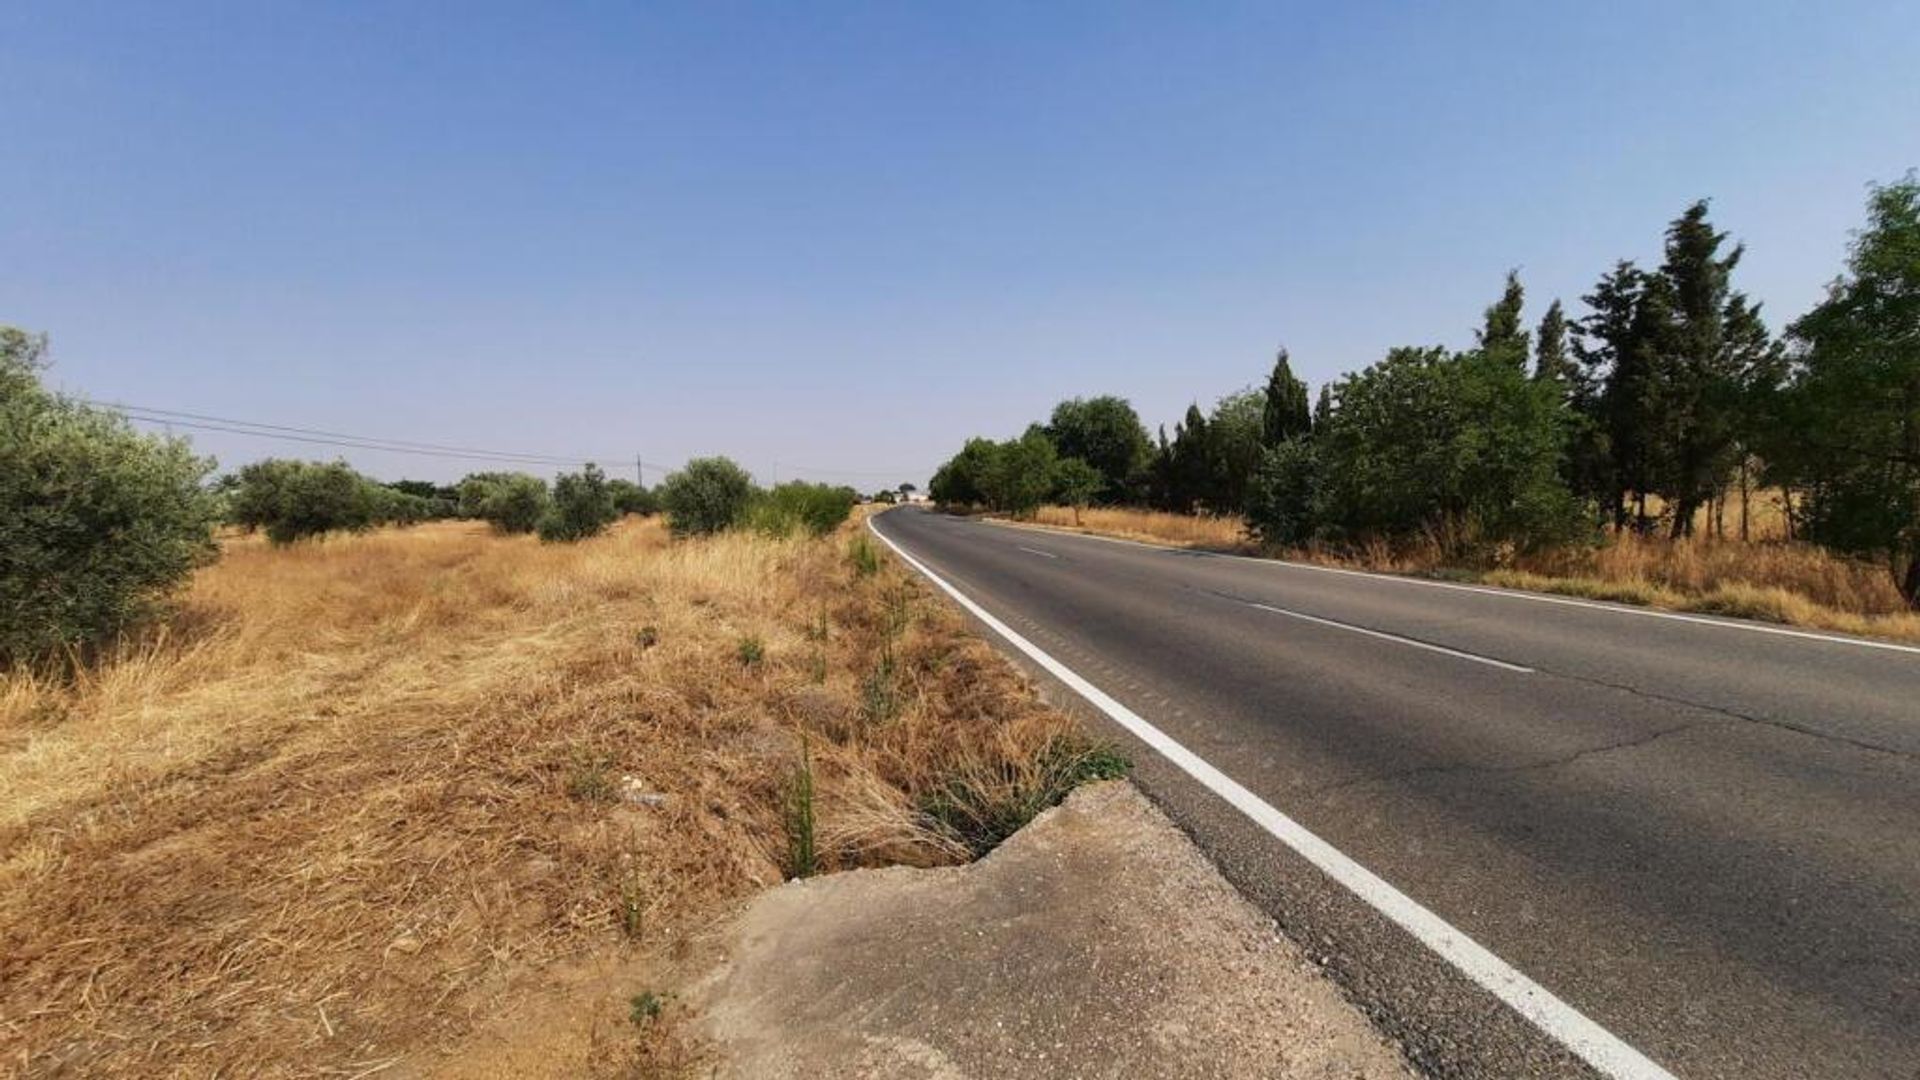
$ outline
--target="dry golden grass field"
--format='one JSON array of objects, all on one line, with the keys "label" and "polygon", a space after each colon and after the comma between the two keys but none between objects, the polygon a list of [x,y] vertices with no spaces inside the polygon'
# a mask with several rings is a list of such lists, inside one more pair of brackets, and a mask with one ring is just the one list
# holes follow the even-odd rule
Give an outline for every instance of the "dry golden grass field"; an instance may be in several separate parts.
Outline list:
[{"label": "dry golden grass field", "polygon": [[689,935],[807,861],[808,822],[819,868],[962,861],[1100,757],[951,612],[849,530],[823,540],[772,540],[744,534],[671,542],[658,522],[633,520],[580,545],[546,545],[453,522],[276,548],[239,537],[193,582],[174,623],[65,683],[14,674],[0,686],[0,1072],[76,1076],[352,1076],[428,1074],[541,972],[591,956],[625,958],[636,1007],[595,1028],[590,1072],[684,1065],[689,1051],[644,996]]},{"label": "dry golden grass field", "polygon": [[[1909,610],[1884,567],[1839,557],[1813,545],[1783,541],[1779,510],[1755,500],[1752,542],[1705,537],[1676,541],[1625,534],[1596,547],[1511,555],[1491,567],[1452,566],[1437,544],[1394,550],[1381,545],[1357,552],[1313,548],[1280,553],[1286,558],[1389,572],[1462,576],[1493,585],[1688,611],[1746,617],[1857,634],[1920,642],[1920,615]],[[1248,554],[1257,552],[1238,516],[1195,516],[1134,509],[1086,509],[1077,521],[1070,507],[1042,507],[1032,520],[1035,524],[1167,545]]]}]

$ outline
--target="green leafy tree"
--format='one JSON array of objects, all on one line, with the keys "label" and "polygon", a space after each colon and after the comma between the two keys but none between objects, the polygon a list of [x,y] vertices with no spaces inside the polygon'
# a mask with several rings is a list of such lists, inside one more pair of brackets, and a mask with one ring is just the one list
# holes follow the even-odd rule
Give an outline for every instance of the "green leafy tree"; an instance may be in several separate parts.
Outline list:
[{"label": "green leafy tree", "polygon": [[659,511],[658,498],[654,492],[633,481],[617,478],[606,481],[617,512],[622,515],[649,516]]},{"label": "green leafy tree", "polygon": [[1265,449],[1265,420],[1267,397],[1264,391],[1249,389],[1225,396],[1216,405],[1207,422],[1208,442],[1208,473],[1202,496],[1207,508],[1217,512],[1240,512],[1245,506],[1248,488],[1259,466]]},{"label": "green leafy tree", "polygon": [[538,520],[537,529],[540,540],[548,542],[574,542],[598,535],[620,516],[612,490],[604,474],[596,465],[589,463],[579,472],[562,474],[556,477],[547,508]]},{"label": "green leafy tree", "polygon": [[103,642],[164,610],[169,597],[195,568],[215,556],[212,534],[220,501],[203,484],[214,463],[194,455],[185,441],[139,434],[120,415],[92,408],[45,391],[38,376],[45,363],[45,338],[0,325],[0,667],[34,663]]},{"label": "green leafy tree", "polygon": [[[1384,361],[1338,381],[1325,420],[1315,426],[1312,468],[1308,472],[1314,533],[1344,541],[1421,536],[1439,537],[1464,556],[1463,546],[1508,543],[1530,548],[1574,539],[1581,531],[1582,514],[1559,472],[1565,437],[1565,410],[1555,388],[1536,382],[1503,351],[1451,354],[1440,348],[1393,350]],[[1300,539],[1297,492],[1262,509],[1261,535],[1291,542]],[[1299,469],[1298,460],[1279,463]]]},{"label": "green leafy tree", "polygon": [[1083,510],[1097,498],[1107,480],[1101,471],[1081,459],[1069,457],[1061,459],[1056,463],[1054,474],[1054,499],[1073,508],[1075,525],[1080,524]]},{"label": "green leafy tree", "polygon": [[1278,353],[1267,384],[1263,405],[1262,442],[1270,448],[1310,433],[1311,425],[1307,385],[1292,374],[1289,353],[1283,348]]},{"label": "green leafy tree", "polygon": [[1910,174],[1900,182],[1874,189],[1868,200],[1867,224],[1853,242],[1846,273],[1831,286],[1825,300],[1790,327],[1792,376],[1783,398],[1782,430],[1774,451],[1780,471],[1806,489],[1805,526],[1809,537],[1841,550],[1884,559],[1908,603],[1920,608],[1920,181]]},{"label": "green leafy tree", "polygon": [[968,439],[960,452],[938,469],[930,481],[930,497],[939,504],[950,507],[965,507],[983,505],[987,500],[984,491],[985,479],[997,454],[997,444],[986,438]]},{"label": "green leafy tree", "polygon": [[392,485],[361,477],[362,482],[367,486],[374,523],[407,526],[448,516],[443,511],[450,503],[395,489]]},{"label": "green leafy tree", "polygon": [[1143,493],[1144,475],[1151,453],[1147,431],[1128,400],[1111,395],[1060,402],[1054,409],[1045,430],[1060,456],[1084,460],[1102,473],[1104,482],[1096,501],[1107,503],[1123,503],[1137,498]]},{"label": "green leafy tree", "polygon": [[534,532],[549,508],[550,498],[546,483],[540,478],[523,473],[472,473],[458,484],[461,516],[486,520],[501,534],[518,534]]},{"label": "green leafy tree", "polygon": [[742,523],[757,491],[751,477],[737,464],[725,457],[710,457],[691,460],[680,470],[667,477],[660,486],[659,495],[672,532],[677,536],[713,534]]},{"label": "green leafy tree", "polygon": [[422,503],[367,479],[342,460],[328,463],[282,459],[267,459],[246,465],[236,474],[238,483],[229,505],[233,521],[249,529],[262,529],[274,544],[287,544],[337,531],[358,532],[387,520],[402,521],[424,512]]},{"label": "green leafy tree", "polygon": [[1029,516],[1042,504],[1053,489],[1057,451],[1051,439],[1036,425],[1021,437],[998,444],[994,448],[981,481],[981,493],[990,509],[1018,516]]}]

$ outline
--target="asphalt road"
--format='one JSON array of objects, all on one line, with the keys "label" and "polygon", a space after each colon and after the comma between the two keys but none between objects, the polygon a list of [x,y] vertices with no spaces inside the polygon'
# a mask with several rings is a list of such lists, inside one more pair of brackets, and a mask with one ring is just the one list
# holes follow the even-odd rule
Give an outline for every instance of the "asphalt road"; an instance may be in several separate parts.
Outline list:
[{"label": "asphalt road", "polygon": [[[1680,1077],[1920,1077],[1920,651],[1767,632],[1730,620],[1679,620],[1626,609],[1113,542],[903,509],[874,518],[873,528],[1053,658],[1659,1065]],[[1136,742],[1137,779],[1249,895],[1310,951],[1427,1071],[1439,1075],[1582,1075],[1580,1060],[1192,777]],[[1058,680],[1043,676],[1063,704],[1075,705]]]}]

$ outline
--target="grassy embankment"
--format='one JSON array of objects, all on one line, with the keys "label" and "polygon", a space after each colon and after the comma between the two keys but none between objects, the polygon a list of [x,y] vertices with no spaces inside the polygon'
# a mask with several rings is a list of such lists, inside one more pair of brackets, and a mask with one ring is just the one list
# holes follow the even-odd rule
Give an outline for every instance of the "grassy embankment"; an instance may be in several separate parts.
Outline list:
[{"label": "grassy embankment", "polygon": [[[432,525],[275,549],[242,537],[194,581],[175,622],[66,684],[14,673],[0,685],[0,1058],[9,1070],[97,1075],[349,1075],[424,1069],[549,964],[596,955],[664,956],[740,899],[795,872],[890,863],[951,864],[983,850],[1078,778],[1114,764],[1035,700],[1011,668],[860,537],[780,541],[743,534],[672,543],[657,522],[628,521],[606,536],[571,546],[501,538],[469,524]],[[595,1057],[611,1073],[686,1052],[646,981],[635,980],[633,1013]]]},{"label": "grassy embankment", "polygon": [[[1398,573],[1444,576],[1492,585],[1677,610],[1750,618],[1856,634],[1920,642],[1920,615],[1908,610],[1884,567],[1838,557],[1818,547],[1781,540],[1777,512],[1756,517],[1753,542],[1705,538],[1677,541],[1628,535],[1610,539],[1600,547],[1513,555],[1492,566],[1461,566],[1447,560],[1438,544],[1389,551],[1384,545],[1354,553],[1312,548],[1279,553],[1288,559]],[[1259,554],[1237,516],[1195,516],[1129,509],[1087,508],[1076,525],[1073,509],[1046,506],[1036,513],[1033,524],[1163,544],[1246,554]]]}]

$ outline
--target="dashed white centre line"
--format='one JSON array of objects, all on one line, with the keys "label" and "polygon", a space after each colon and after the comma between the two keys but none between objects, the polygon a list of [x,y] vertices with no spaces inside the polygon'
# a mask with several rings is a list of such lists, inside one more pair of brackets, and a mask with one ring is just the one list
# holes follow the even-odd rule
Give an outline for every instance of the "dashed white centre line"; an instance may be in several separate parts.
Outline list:
[{"label": "dashed white centre line", "polygon": [[1519,673],[1532,674],[1534,669],[1524,666],[1419,640],[1257,602],[1241,601],[1251,607],[1305,621],[1439,653]]},{"label": "dashed white centre line", "polygon": [[1016,545],[1017,549],[1032,554],[1052,559],[1058,559],[1058,555],[1047,551]]}]

